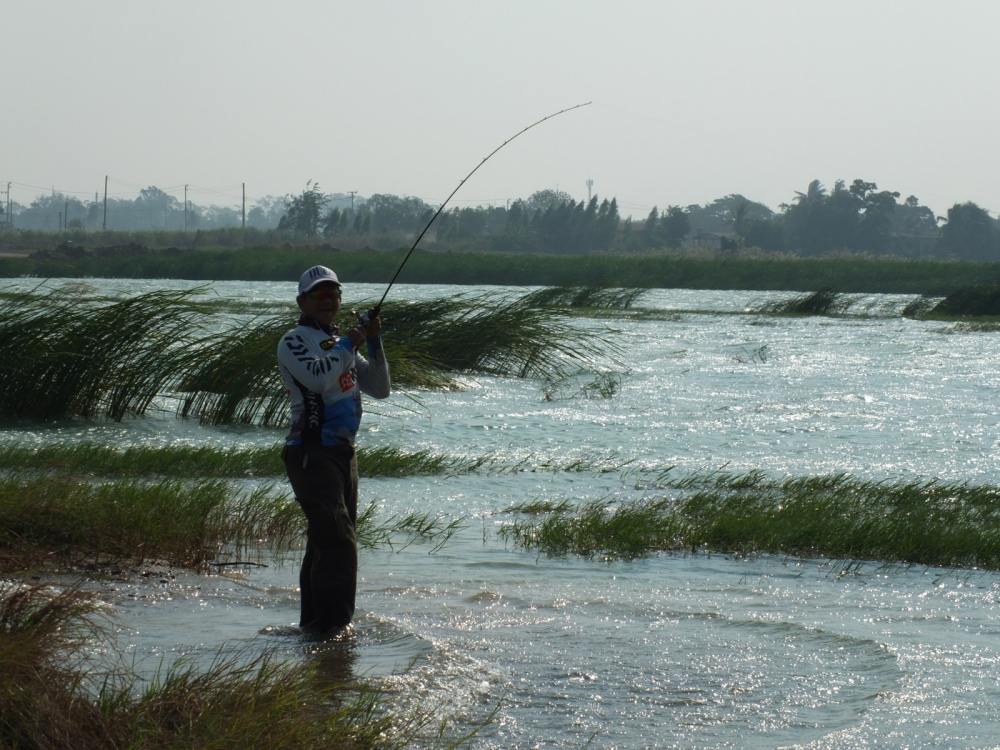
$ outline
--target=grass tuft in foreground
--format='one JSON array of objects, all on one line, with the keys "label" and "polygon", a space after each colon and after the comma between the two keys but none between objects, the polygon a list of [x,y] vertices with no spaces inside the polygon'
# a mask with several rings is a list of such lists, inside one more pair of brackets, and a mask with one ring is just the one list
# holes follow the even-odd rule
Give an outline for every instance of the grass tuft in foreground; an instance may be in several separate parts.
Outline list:
[{"label": "grass tuft in foreground", "polygon": [[328,678],[317,661],[282,663],[266,653],[245,658],[220,656],[204,669],[182,661],[145,682],[129,668],[94,673],[81,652],[82,636],[98,634],[88,615],[91,603],[73,590],[56,594],[45,588],[12,585],[0,591],[0,748],[73,748],[79,750],[252,747],[287,749],[332,747],[351,748],[455,747],[459,743],[447,741],[430,710],[395,714],[383,704],[383,694],[363,685]]},{"label": "grass tuft in foreground", "polygon": [[7,418],[49,418],[70,415],[86,416],[105,415],[117,420],[128,414],[143,414],[157,395],[170,387],[179,372],[190,366],[198,351],[191,346],[198,316],[189,299],[199,290],[154,292],[107,304],[80,303],[73,297],[57,290],[44,295],[16,294],[0,301],[0,416]]},{"label": "grass tuft in foreground", "polygon": [[746,474],[716,473],[684,478],[664,477],[660,487],[681,489],[684,495],[612,505],[598,501],[573,509],[558,505],[540,520],[515,522],[501,529],[501,538],[554,555],[575,554],[632,558],[655,551],[703,549],[739,553],[764,552],[849,559],[866,559],[931,565],[1000,568],[1000,487],[929,481],[875,482],[839,475],[770,481],[757,471]]}]

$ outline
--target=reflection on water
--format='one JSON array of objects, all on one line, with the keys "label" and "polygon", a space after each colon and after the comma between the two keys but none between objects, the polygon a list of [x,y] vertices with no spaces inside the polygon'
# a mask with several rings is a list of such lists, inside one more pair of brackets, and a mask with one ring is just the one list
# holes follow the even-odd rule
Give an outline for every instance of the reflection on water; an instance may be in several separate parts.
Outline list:
[{"label": "reflection on water", "polygon": [[[632,499],[654,495],[656,474],[673,465],[675,471],[759,469],[772,476],[846,472],[865,477],[917,477],[1000,482],[994,457],[1000,444],[995,397],[1000,381],[989,334],[940,335],[941,326],[889,317],[862,319],[764,319],[749,315],[682,314],[672,320],[574,322],[624,345],[621,387],[613,399],[546,399],[541,383],[468,376],[466,390],[419,394],[408,410],[367,417],[360,441],[467,456],[492,455],[522,472],[362,481],[362,503],[375,502],[385,514],[423,510],[469,523],[435,555],[425,546],[362,552],[358,618],[349,634],[327,643],[309,643],[291,628],[299,613],[294,564],[207,576],[182,573],[106,583],[103,596],[114,603],[120,641],[143,669],[183,655],[210,659],[221,648],[269,649],[289,659],[311,658],[332,681],[370,678],[401,702],[436,706],[439,717],[474,725],[500,704],[496,717],[474,742],[481,747],[757,747],[849,748],[991,746],[999,735],[1000,576],[990,573],[762,557],[741,560],[717,555],[664,555],[631,562],[544,558],[498,543],[495,528],[509,518],[501,509],[528,500]],[[107,443],[269,445],[281,438],[278,430],[208,428],[164,412],[119,424],[77,421],[55,425],[26,425],[0,433],[1,443],[38,444],[55,440],[92,440]],[[664,309],[741,311],[777,294],[655,290],[639,303]],[[294,284],[213,283],[214,293],[272,301],[290,298]],[[399,287],[400,297],[428,298],[454,287]],[[863,302],[882,312],[905,304],[906,298],[876,297]],[[381,293],[381,287],[348,285],[345,301]],[[104,292],[138,291],[135,282],[96,282]],[[585,465],[582,471],[551,471],[576,459]]]}]

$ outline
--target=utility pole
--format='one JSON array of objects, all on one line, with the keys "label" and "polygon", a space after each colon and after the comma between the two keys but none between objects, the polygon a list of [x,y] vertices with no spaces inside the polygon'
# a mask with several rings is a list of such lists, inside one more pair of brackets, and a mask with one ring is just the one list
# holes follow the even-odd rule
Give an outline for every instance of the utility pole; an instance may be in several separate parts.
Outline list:
[{"label": "utility pole", "polygon": [[108,175],[105,176],[104,189],[103,216],[102,231],[107,231],[107,215],[108,197],[107,193],[108,189]]},{"label": "utility pole", "polygon": [[242,184],[242,229],[245,230],[246,226],[246,200],[245,181]]},{"label": "utility pole", "polygon": [[359,191],[353,190],[349,191],[346,191],[350,194],[351,198],[351,209],[352,215],[354,212],[355,204],[355,200],[354,196]]},{"label": "utility pole", "polygon": [[11,196],[11,191],[12,183],[8,181],[7,186],[7,201],[8,229],[13,229],[12,201]]},{"label": "utility pole", "polygon": [[186,183],[184,186],[184,230],[186,233],[188,226],[188,186]]},{"label": "utility pole", "polygon": [[594,184],[594,180],[589,177],[586,181],[588,192],[588,204],[592,197],[592,189]]},{"label": "utility pole", "polygon": [[64,202],[64,210],[63,215],[64,231],[68,229],[68,197]]}]

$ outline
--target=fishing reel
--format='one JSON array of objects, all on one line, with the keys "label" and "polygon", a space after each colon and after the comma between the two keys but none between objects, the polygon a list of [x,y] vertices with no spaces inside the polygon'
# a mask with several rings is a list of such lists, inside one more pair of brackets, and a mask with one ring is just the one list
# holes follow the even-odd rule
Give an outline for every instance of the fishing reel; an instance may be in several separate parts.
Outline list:
[{"label": "fishing reel", "polygon": [[351,314],[356,318],[361,327],[367,330],[367,328],[373,319],[378,316],[380,311],[378,306],[377,306],[366,311],[362,312],[355,310],[351,310]]}]

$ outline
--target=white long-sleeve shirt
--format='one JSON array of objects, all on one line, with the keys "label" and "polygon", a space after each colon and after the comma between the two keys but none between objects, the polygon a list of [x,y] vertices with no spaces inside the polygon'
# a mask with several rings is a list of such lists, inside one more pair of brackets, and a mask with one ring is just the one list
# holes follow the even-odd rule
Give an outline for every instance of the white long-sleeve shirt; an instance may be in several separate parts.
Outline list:
[{"label": "white long-sleeve shirt", "polygon": [[345,336],[337,336],[309,319],[302,318],[297,327],[286,333],[278,343],[277,354],[280,374],[291,403],[291,428],[286,440],[287,445],[315,444],[330,445],[346,442],[353,445],[363,412],[361,398],[361,391],[376,398],[386,398],[390,393],[389,370],[380,336],[367,339],[368,360],[356,352],[350,339]]}]

